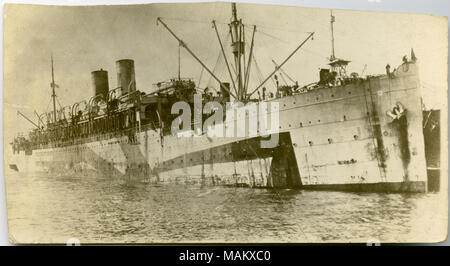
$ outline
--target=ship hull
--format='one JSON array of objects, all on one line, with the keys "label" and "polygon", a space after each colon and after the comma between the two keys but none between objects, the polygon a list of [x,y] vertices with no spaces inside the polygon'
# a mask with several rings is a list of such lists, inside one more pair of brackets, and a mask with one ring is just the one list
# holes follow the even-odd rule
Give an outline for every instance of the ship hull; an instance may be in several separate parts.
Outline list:
[{"label": "ship hull", "polygon": [[[69,173],[91,172],[113,177],[123,177],[147,180],[151,182],[260,187],[319,189],[326,190],[392,192],[426,192],[427,184],[422,125],[422,114],[419,89],[420,85],[416,65],[412,63],[405,63],[391,76],[383,76],[357,80],[343,86],[323,88],[270,100],[279,102],[279,144],[273,148],[261,148],[259,136],[232,138],[223,138],[162,136],[158,130],[144,129],[137,133],[136,142],[125,136],[116,137],[105,135],[91,140],[62,147],[53,147],[34,150],[31,157],[33,167],[27,167],[27,171],[39,171]],[[401,114],[394,118],[391,111],[400,108]]]}]

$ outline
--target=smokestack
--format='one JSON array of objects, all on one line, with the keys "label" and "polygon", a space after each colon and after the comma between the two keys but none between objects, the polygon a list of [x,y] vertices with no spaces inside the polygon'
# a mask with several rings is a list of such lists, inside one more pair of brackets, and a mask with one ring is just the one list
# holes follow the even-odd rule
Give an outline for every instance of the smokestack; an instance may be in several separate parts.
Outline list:
[{"label": "smokestack", "polygon": [[91,76],[93,88],[93,96],[102,95],[103,100],[106,101],[108,100],[109,83],[108,82],[108,72],[102,69],[99,70],[91,72]]},{"label": "smokestack", "polygon": [[120,92],[120,96],[125,95],[132,92],[136,90],[135,76],[134,65],[134,61],[130,59],[124,59],[116,61],[117,77],[117,81],[118,87],[121,87]]}]

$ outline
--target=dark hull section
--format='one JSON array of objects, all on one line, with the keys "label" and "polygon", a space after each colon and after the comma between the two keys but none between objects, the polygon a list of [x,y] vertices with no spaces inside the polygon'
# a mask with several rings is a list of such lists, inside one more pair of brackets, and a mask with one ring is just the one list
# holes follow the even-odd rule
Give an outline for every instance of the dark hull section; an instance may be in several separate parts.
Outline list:
[{"label": "dark hull section", "polygon": [[269,186],[275,187],[298,188],[302,186],[302,182],[300,177],[299,172],[290,134],[288,133],[280,133],[280,139],[279,146],[275,149],[274,149],[272,162],[271,167],[272,181],[274,182]]},{"label": "dark hull section", "polygon": [[306,185],[302,187],[303,189],[316,190],[344,191],[351,192],[371,192],[402,193],[406,192],[413,193],[422,193],[427,191],[426,182],[422,181],[416,181],[418,182],[413,182],[379,183],[350,184],[333,184],[311,185]]},{"label": "dark hull section", "polygon": [[163,161],[160,166],[154,169],[152,174],[156,176],[156,182],[177,182],[200,183],[206,185],[215,185],[259,187],[269,187],[284,188],[301,187],[301,182],[290,135],[289,133],[281,133],[279,136],[279,145],[274,148],[260,148],[261,137],[250,138],[229,143],[213,147],[208,149],[185,154],[169,160]]}]

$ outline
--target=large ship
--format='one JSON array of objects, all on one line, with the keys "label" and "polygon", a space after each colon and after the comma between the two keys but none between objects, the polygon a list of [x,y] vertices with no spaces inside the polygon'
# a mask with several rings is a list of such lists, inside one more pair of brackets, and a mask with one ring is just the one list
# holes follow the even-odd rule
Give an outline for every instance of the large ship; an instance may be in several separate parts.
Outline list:
[{"label": "large ship", "polygon": [[[236,4],[232,3],[232,20],[229,24],[233,60],[229,59],[214,22],[213,24],[229,75],[229,82],[222,82],[177,35],[161,18],[157,20],[179,43],[217,82],[217,93],[212,93],[210,88],[199,90],[193,80],[179,77],[156,84],[154,93],[143,93],[136,88],[134,60],[126,59],[117,61],[117,88],[109,89],[107,70],[92,71],[93,95],[90,99],[62,108],[56,108],[55,80],[52,80],[53,111],[39,115],[34,129],[26,136],[19,136],[11,143],[14,155],[6,159],[12,169],[20,171],[41,171],[53,173],[91,173],[108,177],[144,178],[147,182],[280,188],[326,189],[356,191],[411,192],[427,192],[427,170],[425,156],[422,109],[417,61],[412,48],[410,57],[404,56],[396,69],[386,65],[386,74],[361,77],[356,73],[346,73],[349,61],[335,56],[333,30],[332,35],[332,53],[327,67],[319,70],[317,82],[303,86],[297,84],[279,85],[277,75],[281,76],[283,65],[312,38],[313,32],[282,62],[274,70],[259,86],[250,88],[248,81],[254,41],[246,42],[243,33],[244,24],[237,16]],[[179,114],[172,114],[171,109],[176,102],[184,102],[196,111],[196,95],[201,95],[201,108],[211,100],[225,105],[229,102],[241,102],[245,105],[233,110],[237,115],[225,113],[224,132],[228,126],[248,125],[257,118],[262,105],[279,107],[269,115],[280,115],[276,130],[268,134],[258,131],[254,135],[247,130],[239,136],[210,137],[204,128],[196,126],[194,118],[188,130],[174,134],[171,129],[174,120],[179,118]],[[276,93],[268,93],[264,84],[271,79],[276,79]],[[272,138],[278,140],[277,145],[265,148],[261,142]],[[200,112],[201,119],[206,119],[211,115]],[[331,30],[335,18],[331,13]]]}]

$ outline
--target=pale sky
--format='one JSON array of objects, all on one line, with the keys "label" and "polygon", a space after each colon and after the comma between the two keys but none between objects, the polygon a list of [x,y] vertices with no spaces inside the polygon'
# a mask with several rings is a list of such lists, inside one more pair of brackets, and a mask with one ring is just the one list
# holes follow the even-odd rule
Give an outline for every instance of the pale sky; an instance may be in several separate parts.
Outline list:
[{"label": "pale sky", "polygon": [[[58,99],[63,106],[92,97],[90,72],[102,68],[109,72],[110,90],[117,86],[115,60],[127,58],[135,60],[137,89],[146,92],[153,91],[153,84],[177,76],[177,64],[178,42],[160,25],[156,26],[156,18],[161,17],[172,29],[224,82],[229,80],[222,57],[215,68],[220,49],[211,21],[216,19],[223,42],[225,42],[231,15],[231,3],[202,3],[198,4],[163,4],[119,6],[59,7],[53,6],[5,5],[4,23],[4,128],[5,143],[9,143],[12,135],[31,127],[29,123],[16,115],[17,109],[36,120],[33,111],[40,113],[51,110],[50,100],[51,90],[50,54],[54,57],[56,83],[60,86],[57,90]],[[412,47],[418,59],[422,81],[422,96],[427,107],[441,108],[447,105],[447,31],[448,23],[446,18],[437,16],[391,13],[333,10],[335,18],[335,48],[337,57],[350,60],[349,72],[361,73],[367,63],[365,74],[383,74],[388,63],[393,67],[399,66],[403,55],[409,55]],[[250,44],[252,24],[257,26],[254,54],[263,77],[260,77],[253,63],[250,84],[250,91],[274,69],[272,58],[279,63],[311,32],[315,31],[314,40],[307,42],[283,69],[301,85],[317,81],[319,68],[325,67],[331,50],[330,31],[330,9],[325,9],[245,4],[237,3],[238,15],[249,28],[245,37]],[[192,78],[197,84],[202,68],[186,51],[181,50],[181,76]],[[204,71],[199,87],[216,86],[214,80]],[[232,59],[228,40],[226,45],[228,60]],[[267,88],[273,87],[273,83],[269,80]]]}]

